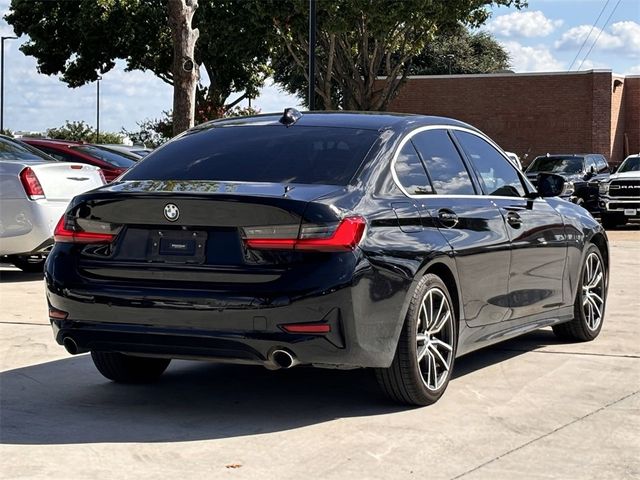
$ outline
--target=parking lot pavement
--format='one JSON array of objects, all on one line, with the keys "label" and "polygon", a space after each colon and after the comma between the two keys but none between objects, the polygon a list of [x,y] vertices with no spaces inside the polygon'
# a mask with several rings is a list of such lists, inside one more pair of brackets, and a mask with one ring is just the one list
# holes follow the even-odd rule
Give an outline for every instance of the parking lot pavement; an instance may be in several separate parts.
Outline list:
[{"label": "parking lot pavement", "polygon": [[259,367],[224,366],[175,361],[159,384],[127,387],[107,382],[95,371],[88,355],[71,357],[53,341],[47,319],[41,279],[7,268],[0,268],[0,478],[70,479],[75,478],[185,478],[344,479],[422,478],[507,479],[625,479],[640,478],[640,295],[640,227],[610,232],[612,268],[608,305],[603,333],[594,343],[561,344],[545,329],[459,359],[447,392],[438,404],[425,408],[401,408],[382,399],[369,371],[330,371],[299,368],[271,373]]}]

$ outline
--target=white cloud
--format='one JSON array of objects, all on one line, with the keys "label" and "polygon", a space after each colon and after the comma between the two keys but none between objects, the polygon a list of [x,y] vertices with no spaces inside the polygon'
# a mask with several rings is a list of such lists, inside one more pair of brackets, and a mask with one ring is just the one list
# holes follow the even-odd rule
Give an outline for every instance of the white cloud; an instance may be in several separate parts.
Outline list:
[{"label": "white cloud", "polygon": [[288,107],[299,107],[301,103],[300,99],[283,91],[280,87],[274,84],[272,80],[268,80],[264,88],[261,89],[259,97],[252,101],[252,106],[261,110],[261,113],[281,112]]},{"label": "white cloud", "polygon": [[[640,24],[633,21],[621,21],[613,24],[608,30],[602,31],[596,27],[591,34],[586,43],[586,48],[591,48],[592,43],[597,39],[597,43],[594,50],[598,50],[618,53],[624,55],[635,57],[640,56]],[[580,48],[592,29],[591,25],[581,25],[572,28],[563,33],[559,40],[555,41],[555,47],[560,50],[571,50]]]},{"label": "white cloud", "polygon": [[529,46],[525,46],[515,41],[506,41],[500,43],[505,47],[509,54],[512,67],[515,72],[531,72],[554,71],[561,71],[565,69],[565,65],[553,56],[552,52],[545,45]]},{"label": "white cloud", "polygon": [[640,75],[640,64],[639,64],[629,68],[625,73],[625,75]]},{"label": "white cloud", "polygon": [[494,34],[507,37],[545,37],[552,33],[555,29],[563,24],[563,20],[555,20],[547,18],[542,11],[528,11],[526,12],[515,12],[508,14],[499,16],[494,19],[487,25],[487,29]]}]

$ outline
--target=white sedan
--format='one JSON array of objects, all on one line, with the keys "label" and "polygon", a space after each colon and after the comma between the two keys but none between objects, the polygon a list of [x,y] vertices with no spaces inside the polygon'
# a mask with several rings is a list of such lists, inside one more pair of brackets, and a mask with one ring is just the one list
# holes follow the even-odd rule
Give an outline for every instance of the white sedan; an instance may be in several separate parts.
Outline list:
[{"label": "white sedan", "polygon": [[0,135],[0,258],[13,264],[21,270],[35,272],[41,270],[46,254],[53,244],[52,235],[56,224],[66,209],[71,199],[76,195],[103,185],[105,181],[99,167],[78,163],[60,162],[32,147],[8,137]]}]

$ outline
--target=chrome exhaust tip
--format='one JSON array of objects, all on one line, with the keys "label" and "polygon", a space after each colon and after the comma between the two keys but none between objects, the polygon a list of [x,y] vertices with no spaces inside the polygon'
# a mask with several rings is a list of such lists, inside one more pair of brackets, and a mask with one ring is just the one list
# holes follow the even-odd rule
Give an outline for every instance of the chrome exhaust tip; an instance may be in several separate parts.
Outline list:
[{"label": "chrome exhaust tip", "polygon": [[298,364],[299,362],[291,353],[285,350],[280,349],[276,349],[271,353],[270,357],[271,363],[277,368],[283,369],[287,369],[292,367]]}]

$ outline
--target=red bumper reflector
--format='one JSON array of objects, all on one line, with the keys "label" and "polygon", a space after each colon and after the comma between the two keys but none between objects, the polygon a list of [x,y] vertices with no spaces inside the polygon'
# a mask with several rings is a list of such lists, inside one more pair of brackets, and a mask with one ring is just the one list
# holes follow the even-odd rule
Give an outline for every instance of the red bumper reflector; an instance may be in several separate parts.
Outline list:
[{"label": "red bumper reflector", "polygon": [[303,333],[322,334],[331,332],[331,326],[325,323],[321,324],[291,324],[279,325],[283,330],[288,333]]},{"label": "red bumper reflector", "polygon": [[68,317],[68,313],[54,308],[53,307],[49,307],[49,318],[51,319],[64,320]]}]

